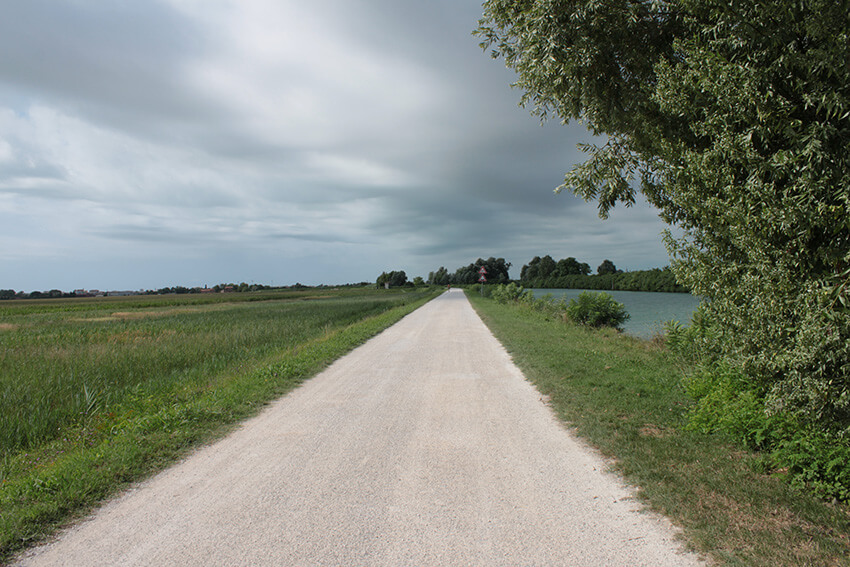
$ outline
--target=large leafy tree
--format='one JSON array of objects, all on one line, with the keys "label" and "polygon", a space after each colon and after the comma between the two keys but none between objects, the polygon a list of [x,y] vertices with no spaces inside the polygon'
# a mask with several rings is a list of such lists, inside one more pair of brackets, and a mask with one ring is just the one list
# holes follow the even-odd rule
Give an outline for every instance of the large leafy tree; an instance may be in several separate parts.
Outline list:
[{"label": "large leafy tree", "polygon": [[383,286],[387,284],[391,287],[399,287],[405,285],[407,282],[407,276],[405,271],[392,271],[390,272],[383,272],[378,277],[376,281],[378,286]]},{"label": "large leafy tree", "polygon": [[447,285],[450,281],[450,275],[445,267],[441,266],[438,270],[429,273],[428,283],[434,285]]},{"label": "large leafy tree", "polygon": [[766,408],[850,431],[850,189],[850,6],[847,0],[776,0],[769,2],[734,0],[487,0],[478,31],[482,45],[516,71],[523,103],[543,119],[580,120],[605,143],[584,146],[588,159],[567,173],[563,187],[598,203],[603,218],[616,203],[631,205],[639,190],[668,223],[681,229],[682,238],[666,237],[678,279],[706,300],[707,319],[717,326],[710,348],[744,370],[750,388],[765,401]]},{"label": "large leafy tree", "polygon": [[560,277],[572,275],[588,275],[590,272],[590,266],[586,263],[579,262],[573,257],[567,257],[569,258],[562,259],[557,262],[555,272],[556,276]]},{"label": "large leafy tree", "polygon": [[614,263],[607,259],[606,259],[597,267],[597,274],[616,274],[618,271]]},{"label": "large leafy tree", "polygon": [[479,271],[482,267],[486,269],[486,279],[487,283],[495,284],[506,283],[510,281],[509,272],[511,262],[506,262],[504,258],[497,258],[491,257],[487,259],[478,258],[475,262],[466,266],[460,267],[449,278],[450,283],[458,284],[462,285],[467,284],[473,284],[479,281],[480,276]]}]

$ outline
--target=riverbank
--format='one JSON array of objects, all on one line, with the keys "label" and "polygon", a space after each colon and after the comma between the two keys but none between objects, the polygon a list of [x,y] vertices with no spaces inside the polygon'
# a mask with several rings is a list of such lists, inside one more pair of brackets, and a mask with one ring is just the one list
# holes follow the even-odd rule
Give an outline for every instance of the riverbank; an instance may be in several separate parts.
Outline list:
[{"label": "riverbank", "polygon": [[641,499],[682,527],[691,546],[723,565],[850,565],[850,513],[847,506],[827,504],[789,486],[773,471],[763,471],[757,454],[741,451],[719,437],[684,430],[690,401],[678,385],[684,369],[659,343],[636,339],[611,331],[595,331],[573,326],[523,306],[501,305],[470,291],[468,296],[483,319],[527,377],[549,401],[557,416],[614,462],[613,467],[638,488]]},{"label": "riverbank", "polygon": [[[630,317],[622,326],[623,331],[630,335],[644,339],[651,339],[655,336],[663,335],[665,324],[672,321],[685,325],[689,324],[693,313],[699,305],[700,299],[688,293],[675,293],[632,291],[604,291],[618,302],[623,304]],[[567,303],[584,292],[593,290],[571,289],[532,289],[535,298],[541,298],[549,294],[556,300],[564,299]]]}]

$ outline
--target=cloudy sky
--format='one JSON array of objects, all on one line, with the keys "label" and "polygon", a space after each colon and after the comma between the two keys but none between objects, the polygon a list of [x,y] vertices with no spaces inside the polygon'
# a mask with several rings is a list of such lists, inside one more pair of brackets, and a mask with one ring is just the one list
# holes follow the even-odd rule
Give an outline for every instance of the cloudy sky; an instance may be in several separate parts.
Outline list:
[{"label": "cloudy sky", "polygon": [[647,206],[617,209],[608,221],[598,219],[595,205],[553,190],[571,165],[583,159],[575,143],[592,139],[580,125],[541,124],[517,103],[521,94],[509,87],[514,74],[482,51],[472,33],[482,10],[478,0],[165,0],[137,2],[90,0],[30,0],[5,4],[0,26],[0,287],[26,291],[59,288],[137,289],[244,281],[278,285],[372,281],[384,270],[405,270],[411,278],[445,266],[451,271],[480,257],[504,257],[513,264],[512,276],[535,255],[573,256],[595,268],[607,257],[624,270],[667,265],[667,256],[659,235],[665,226]]}]

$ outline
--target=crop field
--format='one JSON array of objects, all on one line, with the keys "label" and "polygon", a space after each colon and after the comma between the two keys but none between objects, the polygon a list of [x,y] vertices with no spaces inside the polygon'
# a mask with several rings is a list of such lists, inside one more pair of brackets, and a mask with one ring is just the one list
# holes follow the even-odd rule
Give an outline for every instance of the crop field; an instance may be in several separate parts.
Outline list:
[{"label": "crop field", "polygon": [[290,388],[436,294],[428,290],[389,291],[362,288],[233,294],[149,296],[0,302],[0,561],[121,486],[171,461],[194,444],[208,439]]}]

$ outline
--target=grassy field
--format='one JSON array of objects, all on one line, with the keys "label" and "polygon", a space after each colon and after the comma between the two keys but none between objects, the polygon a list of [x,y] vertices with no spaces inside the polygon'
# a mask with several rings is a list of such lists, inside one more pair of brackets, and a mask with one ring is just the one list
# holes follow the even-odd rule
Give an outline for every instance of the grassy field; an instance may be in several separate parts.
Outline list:
[{"label": "grassy field", "polygon": [[781,478],[781,471],[765,471],[758,455],[742,451],[722,439],[685,430],[689,401],[679,385],[683,369],[659,342],[648,342],[620,335],[613,331],[594,331],[564,323],[562,319],[518,305],[502,305],[469,292],[473,305],[525,374],[550,401],[555,413],[579,434],[615,462],[614,467],[639,489],[639,495],[651,508],[665,514],[682,527],[689,545],[720,565],[850,565],[850,510],[847,506],[822,502],[787,485]]},{"label": "grassy field", "polygon": [[0,562],[36,541],[125,485],[169,464],[193,446],[225,433],[230,425],[247,416],[431,298],[439,291],[352,289],[324,290],[288,292],[23,301],[0,302]]}]

